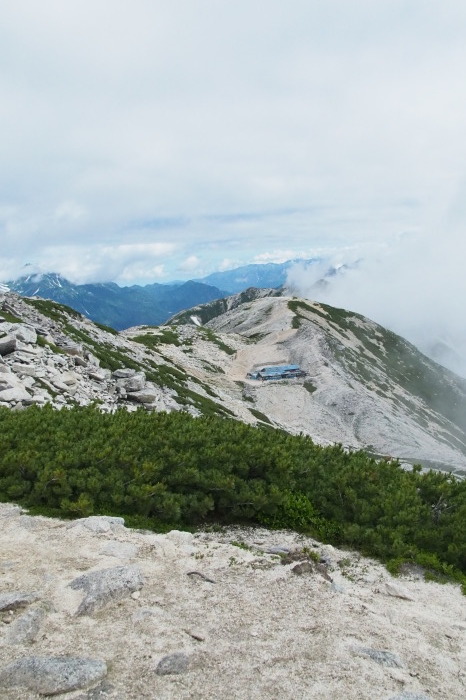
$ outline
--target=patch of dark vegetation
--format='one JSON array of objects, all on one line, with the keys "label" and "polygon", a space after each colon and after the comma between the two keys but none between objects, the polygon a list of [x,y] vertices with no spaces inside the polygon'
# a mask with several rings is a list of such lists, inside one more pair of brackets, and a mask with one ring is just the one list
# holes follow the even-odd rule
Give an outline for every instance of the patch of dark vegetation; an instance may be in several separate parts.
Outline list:
[{"label": "patch of dark vegetation", "polygon": [[267,334],[265,333],[257,332],[246,336],[248,340],[257,342],[264,338]]},{"label": "patch of dark vegetation", "polygon": [[315,392],[317,389],[317,388],[311,381],[307,380],[303,383],[304,388],[311,394]]},{"label": "patch of dark vegetation", "polygon": [[[13,323],[22,323],[22,320],[18,317],[10,312],[6,311],[7,310],[0,309],[0,315],[6,322]],[[0,323],[0,327],[1,329],[1,325]]]},{"label": "patch of dark vegetation", "polygon": [[176,394],[173,398],[178,404],[186,409],[191,406],[196,409],[204,416],[234,416],[233,412],[227,408],[217,403],[210,398],[196,392],[186,386],[186,383],[190,380],[200,386],[209,396],[216,397],[215,392],[207,385],[186,373],[182,369],[168,365],[156,363],[148,359],[148,364],[150,368],[146,373],[147,379],[157,385],[163,387],[173,390]]},{"label": "patch of dark vegetation", "polygon": [[405,562],[424,566],[431,576],[459,581],[466,593],[466,543],[463,532],[466,519],[466,483],[444,473],[422,472],[420,466],[406,472],[396,460],[377,461],[361,451],[348,453],[341,446],[319,447],[306,436],[293,436],[269,426],[253,427],[240,422],[214,416],[193,419],[183,412],[161,413],[133,412],[101,413],[96,406],[76,407],[62,412],[33,406],[18,413],[0,407],[0,500],[16,502],[37,512],[64,517],[83,517],[97,512],[125,516],[129,522],[156,529],[195,527],[216,523],[240,523],[292,529],[338,545],[348,546],[387,562],[394,572]]},{"label": "patch of dark vegetation", "polygon": [[133,337],[132,340],[146,346],[147,348],[155,350],[162,344],[172,344],[178,347],[181,345],[177,332],[170,328],[164,328],[155,334],[143,334]]},{"label": "patch of dark vegetation", "polygon": [[42,299],[27,298],[25,297],[23,301],[37,309],[42,314],[53,320],[61,322],[63,321],[63,313],[73,318],[78,319],[82,318],[81,314],[80,314],[72,308],[60,303]]},{"label": "patch of dark vegetation", "polygon": [[64,354],[64,351],[53,343],[46,340],[43,336],[39,335],[37,337],[37,345],[41,347],[47,347],[53,352],[56,354]]},{"label": "patch of dark vegetation", "polygon": [[270,420],[265,414],[258,410],[253,408],[249,408],[250,413],[257,419],[264,423],[272,424]]},{"label": "patch of dark vegetation", "polygon": [[100,329],[111,334],[116,336],[120,333],[116,330],[110,326],[94,321],[93,320],[94,325],[98,327]]},{"label": "patch of dark vegetation", "polygon": [[232,348],[223,342],[210,328],[200,327],[198,331],[205,339],[214,344],[222,351],[229,355],[233,355],[236,351]]}]

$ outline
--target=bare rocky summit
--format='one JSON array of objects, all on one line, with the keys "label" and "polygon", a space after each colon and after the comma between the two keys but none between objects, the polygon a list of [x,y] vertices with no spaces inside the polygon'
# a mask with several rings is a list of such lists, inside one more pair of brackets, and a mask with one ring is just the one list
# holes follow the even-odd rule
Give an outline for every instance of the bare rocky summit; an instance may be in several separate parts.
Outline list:
[{"label": "bare rocky summit", "polygon": [[4,603],[0,615],[0,697],[5,700],[36,700],[49,695],[76,700],[112,699],[123,700],[192,700],[294,698],[366,700],[450,699],[463,697],[466,686],[466,619],[464,601],[459,586],[425,582],[416,571],[394,580],[379,563],[290,532],[234,528],[194,534],[176,531],[163,535],[127,529],[120,520],[97,528],[99,517],[71,522],[31,516],[15,505],[0,504],[0,598]]}]

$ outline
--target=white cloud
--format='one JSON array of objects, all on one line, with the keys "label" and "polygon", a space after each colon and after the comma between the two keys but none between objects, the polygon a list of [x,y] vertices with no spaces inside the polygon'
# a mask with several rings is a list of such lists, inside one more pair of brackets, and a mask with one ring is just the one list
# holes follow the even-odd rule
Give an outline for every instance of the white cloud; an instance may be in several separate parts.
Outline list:
[{"label": "white cloud", "polygon": [[78,221],[82,219],[86,216],[86,210],[75,202],[71,201],[65,201],[58,205],[54,213],[55,218],[62,224],[68,222],[74,222]]},{"label": "white cloud", "polygon": [[182,272],[190,272],[194,271],[198,269],[201,263],[200,259],[195,255],[191,255],[180,263],[178,270]]},{"label": "white cloud", "polygon": [[253,259],[254,263],[281,263],[291,259],[303,258],[307,258],[309,254],[307,251],[296,251],[296,249],[281,249],[268,252],[266,252],[256,255]]},{"label": "white cloud", "polygon": [[[169,279],[186,259],[200,257],[206,272],[217,269],[224,257],[245,264],[272,251],[289,250],[294,257],[302,251],[367,245],[388,240],[401,231],[426,230],[448,207],[466,170],[464,79],[466,60],[466,6],[463,1],[385,0],[350,3],[345,0],[289,0],[238,0],[234,4],[208,0],[135,0],[131,4],[124,0],[3,0],[0,30],[0,128],[8,137],[0,142],[0,204],[1,268],[10,270],[32,259],[45,266],[60,264],[62,273],[76,265],[82,276],[124,279],[162,265]],[[177,247],[139,266],[121,246],[171,242]],[[105,268],[101,247],[116,249]]]},{"label": "white cloud", "polygon": [[[351,266],[341,270],[338,275],[327,278],[328,287],[314,286],[317,281],[322,279],[329,267],[328,261],[316,266],[297,265],[290,271],[288,282],[297,291],[307,297],[361,313],[407,338],[423,350],[466,377],[466,333],[463,308],[466,297],[466,278],[464,274],[464,261],[466,257],[466,242],[462,235],[464,229],[462,220],[457,220],[455,225],[450,217],[450,229],[438,228],[427,233],[400,236],[389,245],[382,245],[370,250],[361,251],[362,257],[357,261],[354,255],[346,260]],[[438,343],[443,343],[451,349],[456,356],[439,353]],[[337,265],[345,261],[340,257],[331,262]]]}]

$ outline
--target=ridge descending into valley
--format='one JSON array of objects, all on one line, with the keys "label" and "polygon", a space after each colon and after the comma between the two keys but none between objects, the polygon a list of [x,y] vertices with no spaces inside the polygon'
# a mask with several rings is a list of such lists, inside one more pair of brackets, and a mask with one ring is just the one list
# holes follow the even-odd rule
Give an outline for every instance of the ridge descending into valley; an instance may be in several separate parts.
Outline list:
[{"label": "ridge descending into valley", "polygon": [[[466,474],[466,382],[427,358],[400,337],[357,314],[292,297],[279,296],[278,290],[251,289],[180,313],[163,326],[137,326],[121,332],[93,323],[68,307],[36,298],[23,298],[9,291],[0,294],[0,405],[18,408],[32,404],[52,403],[55,407],[98,402],[106,412],[122,407],[132,410],[140,406],[157,411],[185,410],[192,414],[230,416],[248,423],[280,428],[295,434],[304,433],[320,444],[340,443],[347,449],[365,448],[374,455],[396,457],[407,462],[445,469],[460,475]],[[284,363],[298,364],[306,373],[306,377],[264,382],[245,378],[253,367]]]}]

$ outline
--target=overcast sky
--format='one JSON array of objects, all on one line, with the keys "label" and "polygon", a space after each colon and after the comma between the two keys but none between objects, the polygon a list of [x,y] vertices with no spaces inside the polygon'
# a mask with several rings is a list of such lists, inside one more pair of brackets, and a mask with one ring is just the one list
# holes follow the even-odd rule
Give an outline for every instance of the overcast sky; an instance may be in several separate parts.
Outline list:
[{"label": "overcast sky", "polygon": [[190,278],[252,262],[277,262],[296,257],[324,256],[336,261],[379,254],[404,240],[416,240],[421,247],[462,236],[458,222],[464,219],[466,152],[466,2],[460,0],[129,0],[2,0],[0,7],[0,279],[12,279],[27,262],[45,271],[57,271],[76,282],[113,280],[123,284]]}]

